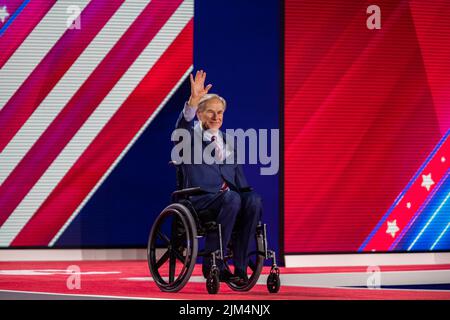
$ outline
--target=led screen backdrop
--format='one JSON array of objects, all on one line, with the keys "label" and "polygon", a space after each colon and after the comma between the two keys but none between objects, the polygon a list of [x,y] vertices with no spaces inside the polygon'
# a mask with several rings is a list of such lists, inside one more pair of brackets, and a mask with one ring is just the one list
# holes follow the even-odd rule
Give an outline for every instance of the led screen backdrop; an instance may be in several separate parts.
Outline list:
[{"label": "led screen backdrop", "polygon": [[[168,0],[0,0],[0,247],[144,247],[154,218],[168,203],[175,184],[174,170],[167,166],[171,149],[170,135],[181,107],[189,94],[188,74],[194,69],[205,68],[214,91],[226,97],[229,105],[224,123],[225,128],[279,128],[279,111],[283,114],[284,162],[283,187],[279,190],[279,175],[261,176],[258,165],[246,165],[244,169],[251,184],[263,197],[265,222],[269,223],[269,244],[276,249],[279,234],[286,253],[311,252],[345,252],[450,250],[448,158],[448,133],[450,125],[450,33],[448,1],[380,1],[374,2],[326,1],[260,1],[257,6],[248,1]],[[284,95],[284,111],[277,108]],[[280,216],[284,227],[277,229]],[[284,211],[278,211],[280,201]]]},{"label": "led screen backdrop", "polygon": [[[207,81],[213,85],[212,91],[225,97],[228,103],[223,128],[238,129],[279,129],[280,73],[279,60],[281,7],[277,0],[261,1],[256,8],[252,2],[239,0],[210,1],[205,0],[0,0],[0,247],[105,248],[146,247],[150,229],[156,217],[171,201],[170,195],[175,188],[175,169],[168,165],[173,145],[171,135],[180,112],[190,94],[189,73],[199,69],[207,70]],[[244,168],[248,181],[264,200],[264,220],[269,226],[268,238],[271,248],[277,249],[279,236],[278,185],[279,175],[260,175],[260,164],[245,164]]]},{"label": "led screen backdrop", "polygon": [[306,1],[286,0],[284,11],[284,147],[284,209],[284,246],[286,253],[323,252],[368,252],[450,250],[450,183],[449,174],[450,152],[449,140],[450,116],[450,3],[446,1]]},{"label": "led screen backdrop", "polygon": [[[58,243],[95,193],[156,115],[192,70],[193,52],[193,1],[169,0],[135,1],[111,0],[5,1],[0,1],[0,131],[0,246],[52,246]],[[130,228],[129,224],[143,224],[139,212],[140,203],[134,200],[140,196],[140,192],[132,193],[124,178],[115,182],[115,189],[131,198],[122,202],[111,192],[106,198],[98,197],[95,203],[102,202],[103,209],[96,210],[98,223],[84,223],[72,233],[72,241],[64,241],[75,246],[145,244],[133,235],[133,231],[145,240],[150,226],[145,222],[145,229]],[[139,188],[139,183],[131,169],[127,175]],[[88,229],[95,240],[87,241],[84,234]],[[115,224],[119,232],[111,232],[111,224]],[[151,190],[140,189],[148,198]],[[165,165],[169,156],[161,154]]]}]

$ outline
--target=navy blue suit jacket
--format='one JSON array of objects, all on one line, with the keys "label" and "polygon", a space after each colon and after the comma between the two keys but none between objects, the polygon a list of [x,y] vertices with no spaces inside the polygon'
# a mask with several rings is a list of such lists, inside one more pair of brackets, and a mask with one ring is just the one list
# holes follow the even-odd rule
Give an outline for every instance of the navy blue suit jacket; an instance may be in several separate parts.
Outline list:
[{"label": "navy blue suit jacket", "polygon": [[[183,164],[184,184],[183,188],[198,187],[207,192],[216,193],[220,191],[224,181],[225,181],[232,190],[238,191],[242,188],[247,188],[248,184],[243,171],[242,165],[237,163],[237,154],[235,146],[234,149],[234,160],[233,164],[219,164],[215,163],[211,164],[204,163],[196,164],[192,161],[191,164]],[[199,133],[194,131],[194,120],[188,122],[184,117],[183,111],[182,110],[176,123],[176,128],[182,128],[190,131],[192,154],[195,152],[194,147],[194,135]],[[202,140],[202,151],[210,142]],[[222,131],[222,137],[226,143],[226,136]]]}]

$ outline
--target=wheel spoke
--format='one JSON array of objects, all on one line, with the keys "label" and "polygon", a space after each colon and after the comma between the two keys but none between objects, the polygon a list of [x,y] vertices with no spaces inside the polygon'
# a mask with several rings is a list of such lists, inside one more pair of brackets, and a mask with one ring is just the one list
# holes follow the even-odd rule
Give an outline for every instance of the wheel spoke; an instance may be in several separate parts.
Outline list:
[{"label": "wheel spoke", "polygon": [[185,257],[178,252],[178,250],[173,250],[173,252],[176,258],[182,262],[184,265],[185,263]]},{"label": "wheel spoke", "polygon": [[174,281],[175,272],[176,266],[176,259],[174,253],[174,249],[170,250],[169,267],[169,283],[173,283]]},{"label": "wheel spoke", "polygon": [[157,262],[156,264],[156,268],[158,269],[168,260],[170,251],[168,249],[161,257]]},{"label": "wheel spoke", "polygon": [[158,229],[157,234],[158,236],[168,244],[166,245],[170,245],[170,241],[171,242],[169,238],[163,233],[159,230]]}]

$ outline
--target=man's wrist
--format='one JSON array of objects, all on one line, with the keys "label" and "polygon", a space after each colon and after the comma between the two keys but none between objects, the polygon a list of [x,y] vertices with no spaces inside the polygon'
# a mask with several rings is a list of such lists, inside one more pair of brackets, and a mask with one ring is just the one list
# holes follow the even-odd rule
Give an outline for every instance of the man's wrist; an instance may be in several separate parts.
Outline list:
[{"label": "man's wrist", "polygon": [[199,103],[199,99],[194,98],[191,96],[188,101],[188,106],[190,107],[197,108]]},{"label": "man's wrist", "polygon": [[193,120],[195,116],[197,108],[189,105],[189,101],[187,102],[186,102],[184,107],[183,110],[183,114],[186,121],[188,121],[188,122]]}]

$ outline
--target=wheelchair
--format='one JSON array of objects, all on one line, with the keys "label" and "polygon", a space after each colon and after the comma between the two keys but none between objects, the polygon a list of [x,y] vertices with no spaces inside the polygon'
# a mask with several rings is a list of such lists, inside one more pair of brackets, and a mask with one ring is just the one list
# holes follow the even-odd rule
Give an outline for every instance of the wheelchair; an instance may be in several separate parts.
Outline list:
[{"label": "wheelchair", "polygon": [[[198,257],[211,257],[211,268],[206,279],[206,289],[209,294],[217,294],[220,288],[218,261],[222,260],[224,267],[231,272],[230,266],[233,256],[231,243],[225,249],[222,244],[221,225],[214,221],[215,213],[211,210],[196,211],[189,199],[192,196],[205,194],[199,187],[191,188],[183,188],[184,178],[183,165],[169,162],[176,167],[177,183],[177,190],[172,193],[172,203],[165,208],[159,215],[152,226],[149,236],[147,250],[147,258],[149,270],[154,281],[162,292],[178,292],[185,286],[191,276]],[[229,281],[225,282],[233,291],[248,291],[255,286],[261,274],[265,260],[271,259],[273,265],[267,278],[267,288],[270,293],[277,293],[280,288],[280,271],[276,263],[276,256],[273,250],[268,249],[267,236],[267,226],[259,221],[248,258],[248,266],[247,270],[248,282],[240,283]],[[220,245],[219,249],[214,252],[207,252],[199,250],[199,240],[210,232],[217,232]],[[251,191],[251,187],[239,191],[244,192]]]}]

